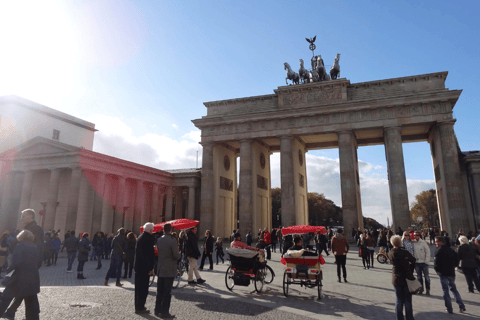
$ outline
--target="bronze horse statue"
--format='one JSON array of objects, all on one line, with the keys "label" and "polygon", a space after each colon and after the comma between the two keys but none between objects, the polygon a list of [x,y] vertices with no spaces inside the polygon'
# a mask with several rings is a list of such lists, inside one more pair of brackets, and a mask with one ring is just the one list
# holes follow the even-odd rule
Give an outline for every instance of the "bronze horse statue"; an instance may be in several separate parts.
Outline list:
[{"label": "bronze horse statue", "polygon": [[298,74],[291,69],[290,65],[286,62],[284,64],[284,70],[287,70],[286,84],[288,85],[288,84],[287,80],[291,80],[293,84],[299,84],[299,74]]},{"label": "bronze horse statue", "polygon": [[339,64],[340,54],[337,54],[335,58],[334,63],[331,68],[330,71],[330,75],[332,80],[337,79],[340,75],[340,68]]},{"label": "bronze horse statue", "polygon": [[300,59],[300,66],[299,73],[300,79],[302,82],[303,83],[309,83],[310,81],[310,75],[308,70],[304,68],[304,63],[303,59]]}]

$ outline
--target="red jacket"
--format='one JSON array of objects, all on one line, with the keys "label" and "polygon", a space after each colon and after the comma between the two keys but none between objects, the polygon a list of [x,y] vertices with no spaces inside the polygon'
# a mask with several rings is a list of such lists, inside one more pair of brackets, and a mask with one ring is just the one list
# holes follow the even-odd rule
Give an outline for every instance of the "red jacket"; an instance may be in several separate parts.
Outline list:
[{"label": "red jacket", "polygon": [[266,244],[271,244],[271,236],[270,232],[266,231],[264,233],[264,240]]}]

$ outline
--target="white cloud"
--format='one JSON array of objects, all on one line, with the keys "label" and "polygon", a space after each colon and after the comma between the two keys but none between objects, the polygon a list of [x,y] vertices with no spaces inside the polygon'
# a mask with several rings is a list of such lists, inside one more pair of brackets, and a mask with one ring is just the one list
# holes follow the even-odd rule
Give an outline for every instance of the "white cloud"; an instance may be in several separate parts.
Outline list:
[{"label": "white cloud", "polygon": [[174,124],[172,124],[172,126],[173,128],[178,129],[178,125]]},{"label": "white cloud", "polygon": [[162,135],[154,133],[150,133],[140,136],[136,136],[134,131],[121,118],[102,115],[96,115],[89,120],[96,124],[96,128],[100,130],[95,133],[94,147],[94,151],[159,169],[195,168],[197,151],[201,150],[200,139],[200,132],[192,131],[179,138],[172,138],[166,135]]},{"label": "white cloud", "polygon": [[[197,130],[189,132],[178,138],[172,138],[168,136],[151,133],[140,136],[136,136],[133,130],[119,118],[106,116],[96,116],[92,120],[100,131],[95,134],[94,151],[160,169],[192,168],[196,165],[197,150],[199,155],[199,168],[201,164],[202,149],[200,144],[201,132]],[[359,172],[361,193],[362,209],[364,216],[371,217],[382,223],[386,224],[387,216],[391,218],[391,213],[388,177],[386,168],[359,160]],[[341,198],[339,158],[334,159],[306,153],[307,173],[307,183],[308,191],[322,193],[340,207],[342,203]],[[415,200],[415,196],[421,191],[436,187],[433,180],[421,180],[407,179],[408,194],[410,204]],[[275,153],[270,157],[272,188],[280,186],[280,153]]]}]

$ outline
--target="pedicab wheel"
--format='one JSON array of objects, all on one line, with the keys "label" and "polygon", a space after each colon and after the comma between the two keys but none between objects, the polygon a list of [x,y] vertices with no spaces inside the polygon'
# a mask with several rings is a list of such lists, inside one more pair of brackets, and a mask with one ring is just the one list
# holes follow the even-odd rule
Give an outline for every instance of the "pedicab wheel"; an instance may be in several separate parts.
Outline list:
[{"label": "pedicab wheel", "polygon": [[377,261],[381,264],[385,264],[387,262],[387,258],[386,255],[382,254],[377,254]]},{"label": "pedicab wheel", "polygon": [[265,279],[264,277],[264,273],[262,269],[260,269],[256,271],[254,282],[255,286],[255,290],[259,293],[262,291]]},{"label": "pedicab wheel", "polygon": [[321,300],[322,298],[321,294],[322,292],[322,282],[319,275],[318,277],[317,275],[317,286],[318,296],[318,300]]},{"label": "pedicab wheel", "polygon": [[291,281],[289,274],[286,272],[284,273],[283,282],[283,291],[285,296],[288,297],[289,283],[290,285]]},{"label": "pedicab wheel", "polygon": [[264,283],[269,284],[273,282],[274,276],[275,275],[271,267],[267,265],[266,264],[264,271]]},{"label": "pedicab wheel", "polygon": [[232,267],[228,267],[227,272],[226,270],[225,281],[226,286],[231,292],[235,284],[234,281],[234,271],[230,268]]}]

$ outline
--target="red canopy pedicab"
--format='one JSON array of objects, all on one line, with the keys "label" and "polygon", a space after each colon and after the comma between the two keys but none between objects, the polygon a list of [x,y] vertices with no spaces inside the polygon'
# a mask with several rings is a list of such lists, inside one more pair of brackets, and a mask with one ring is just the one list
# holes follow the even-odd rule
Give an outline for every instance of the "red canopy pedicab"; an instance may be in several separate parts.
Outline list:
[{"label": "red canopy pedicab", "polygon": [[[199,221],[195,220],[185,219],[177,219],[164,222],[159,224],[155,224],[154,227],[153,233],[156,233],[162,231],[165,224],[171,224],[173,228],[182,231],[193,227],[198,225]],[[186,256],[184,248],[185,243],[184,239],[181,239],[179,248],[181,255],[181,257],[178,262],[177,268],[178,272],[174,280],[174,288],[178,287],[179,284],[182,277],[188,270],[188,259]],[[154,271],[150,279],[149,287],[153,284],[155,277],[157,274],[157,267],[158,259],[155,259]],[[155,254],[158,258],[158,250],[155,244]],[[140,231],[143,232],[143,227],[144,226],[140,227]]]},{"label": "red canopy pedicab", "polygon": [[[310,288],[314,288],[317,287],[318,295],[318,299],[321,299],[323,273],[320,265],[326,264],[323,257],[307,250],[294,251],[288,250],[282,258],[280,262],[285,265],[283,281],[283,291],[285,296],[288,297],[289,285],[298,285]],[[302,225],[283,228],[281,231],[283,236],[290,235],[302,235],[306,233],[327,233],[326,229],[321,226],[315,226]]]}]

